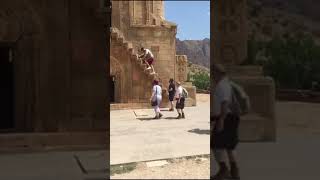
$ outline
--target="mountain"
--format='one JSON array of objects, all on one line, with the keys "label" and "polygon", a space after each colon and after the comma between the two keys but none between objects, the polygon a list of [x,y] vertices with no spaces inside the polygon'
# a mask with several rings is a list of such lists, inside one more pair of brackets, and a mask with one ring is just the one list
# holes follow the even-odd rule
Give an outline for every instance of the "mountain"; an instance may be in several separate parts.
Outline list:
[{"label": "mountain", "polygon": [[[310,34],[319,45],[320,43],[320,13],[319,9],[320,5],[320,0],[248,0],[248,17],[249,35],[249,39],[253,37],[258,40],[268,41],[269,40],[276,35],[283,37],[293,36],[296,37],[302,34]],[[206,39],[202,40],[176,40],[176,53],[180,55],[187,55],[190,62],[199,66],[210,67],[210,39]]]},{"label": "mountain", "polygon": [[188,59],[189,62],[202,66],[209,67],[210,65],[210,39],[206,38],[207,39],[199,40],[183,40],[177,39],[176,42],[176,54],[181,55],[187,55]]},{"label": "mountain", "polygon": [[268,40],[276,35],[283,37],[296,37],[302,34],[308,34],[312,36],[317,43],[320,43],[320,13],[319,9],[320,5],[320,0],[248,0],[248,8],[249,30],[249,36],[250,38],[254,37],[260,40]]}]

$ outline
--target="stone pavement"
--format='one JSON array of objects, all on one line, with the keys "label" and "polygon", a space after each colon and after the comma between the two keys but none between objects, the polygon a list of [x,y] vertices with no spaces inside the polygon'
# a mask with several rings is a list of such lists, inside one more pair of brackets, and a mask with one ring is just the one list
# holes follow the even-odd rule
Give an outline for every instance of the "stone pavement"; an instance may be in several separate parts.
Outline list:
[{"label": "stone pavement", "polygon": [[[319,153],[320,147],[319,138],[320,140],[320,123],[319,119],[320,115],[320,104],[293,102],[276,102],[276,116],[278,124],[277,137],[277,142],[273,143],[240,143],[237,153],[240,161],[241,175],[242,179],[247,180],[298,180],[305,179],[307,180],[320,179],[319,165],[320,159]],[[212,166],[216,167],[215,162]]]},{"label": "stone pavement", "polygon": [[197,95],[197,106],[185,108],[186,119],[175,120],[177,113],[175,112],[163,111],[164,117],[159,120],[153,120],[154,114],[153,109],[133,110],[125,110],[111,111],[110,114],[110,153],[111,165],[152,160],[173,158],[187,156],[206,154],[210,153],[209,144],[210,146],[210,116],[210,103],[209,105],[210,95]]},{"label": "stone pavement", "polygon": [[85,151],[73,152],[69,151],[59,152],[32,153],[18,154],[4,154],[0,155],[0,179],[3,180],[72,180],[105,180],[107,176],[106,170],[108,163],[106,151],[102,150],[100,151]]},{"label": "stone pavement", "polygon": [[[279,138],[277,143],[241,143],[237,151],[239,158],[241,174],[241,178],[245,180],[295,180],[307,179],[306,180],[320,179],[319,164],[320,160],[319,151],[320,147],[319,144],[320,135],[307,136],[302,134],[288,135]],[[213,166],[217,167],[215,161]],[[213,170],[215,174],[217,169]]]}]

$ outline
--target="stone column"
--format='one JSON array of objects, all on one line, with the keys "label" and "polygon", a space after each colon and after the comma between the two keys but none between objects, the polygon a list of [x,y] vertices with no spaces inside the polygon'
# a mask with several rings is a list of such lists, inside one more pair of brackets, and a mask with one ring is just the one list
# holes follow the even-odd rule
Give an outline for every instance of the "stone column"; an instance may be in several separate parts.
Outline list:
[{"label": "stone column", "polygon": [[[213,34],[214,40],[213,51],[214,62],[224,64],[228,73],[230,78],[244,88],[250,98],[252,110],[248,115],[241,117],[240,130],[240,139],[247,141],[276,141],[276,122],[274,114],[275,103],[274,92],[274,83],[272,79],[264,77],[261,67],[257,66],[239,66],[247,59],[247,18],[246,14],[247,2],[246,0],[215,0],[213,3],[214,10],[213,19],[214,29]],[[211,103],[213,103],[213,98],[211,98]],[[214,88],[212,83],[211,89]]]},{"label": "stone column", "polygon": [[214,13],[213,22],[215,27],[213,32],[214,42],[214,61],[218,63],[227,64],[237,65],[242,63],[246,59],[247,53],[247,29],[246,6],[247,0],[214,0]]}]

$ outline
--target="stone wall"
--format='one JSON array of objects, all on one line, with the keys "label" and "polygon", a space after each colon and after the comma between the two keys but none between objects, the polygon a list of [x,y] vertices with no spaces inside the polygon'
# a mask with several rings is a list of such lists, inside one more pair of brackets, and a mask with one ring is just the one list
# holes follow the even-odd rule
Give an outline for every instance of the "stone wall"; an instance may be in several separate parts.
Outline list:
[{"label": "stone wall", "polygon": [[[143,47],[150,49],[153,53],[155,57],[154,66],[156,72],[164,90],[164,95],[168,86],[170,78],[175,78],[176,70],[176,32],[177,26],[174,24],[164,20],[164,6],[163,1],[112,1],[112,26],[118,29],[127,41],[132,44],[134,53],[137,53],[140,48]],[[146,89],[146,85],[142,85],[139,87],[137,81],[135,89]]]},{"label": "stone wall", "polygon": [[115,84],[115,95],[116,103],[130,103],[147,102],[151,95],[152,86],[152,82],[149,76],[147,76],[140,66],[140,64],[133,58],[129,48],[125,47],[126,40],[118,37],[111,37],[110,56],[110,75],[116,77]]},{"label": "stone wall", "polygon": [[105,74],[106,60],[106,47],[104,23],[97,18],[96,10],[100,8],[100,1],[72,0],[43,1],[29,0],[25,1],[13,0],[2,0],[0,6],[1,20],[0,31],[0,43],[5,43],[10,45],[14,52],[15,84],[15,95],[16,99],[15,114],[16,130],[20,132],[31,131],[43,132],[84,131],[98,131],[107,129],[105,106],[107,80]]}]

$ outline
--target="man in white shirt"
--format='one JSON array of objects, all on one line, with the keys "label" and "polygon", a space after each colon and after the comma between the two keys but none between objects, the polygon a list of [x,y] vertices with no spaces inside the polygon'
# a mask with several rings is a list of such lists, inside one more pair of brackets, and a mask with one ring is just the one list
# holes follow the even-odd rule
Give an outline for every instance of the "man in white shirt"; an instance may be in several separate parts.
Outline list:
[{"label": "man in white shirt", "polygon": [[183,87],[182,87],[180,82],[176,82],[177,86],[176,95],[176,107],[178,114],[177,120],[178,119],[185,118],[184,109],[183,111],[185,104],[185,97],[183,95]]},{"label": "man in white shirt", "polygon": [[139,54],[139,58],[142,58],[144,62],[148,65],[147,69],[150,70],[148,69],[152,69],[152,73],[150,74],[155,74],[154,68],[152,64],[153,64],[154,58],[154,56],[150,50],[143,47],[139,50],[143,53],[140,55]]},{"label": "man in white shirt", "polygon": [[[211,149],[213,149],[217,161],[219,165],[219,170],[217,174],[212,178],[215,180],[222,180],[228,177],[229,173],[233,179],[239,179],[239,171],[236,160],[234,151],[238,143],[238,137],[239,115],[231,111],[230,106],[232,102],[232,88],[230,82],[222,65],[216,64],[213,69],[214,83],[214,88],[213,111],[212,113],[213,117],[210,117],[210,121],[214,124],[213,134],[213,138],[211,138]],[[230,165],[230,173],[227,164],[228,159]]]}]

